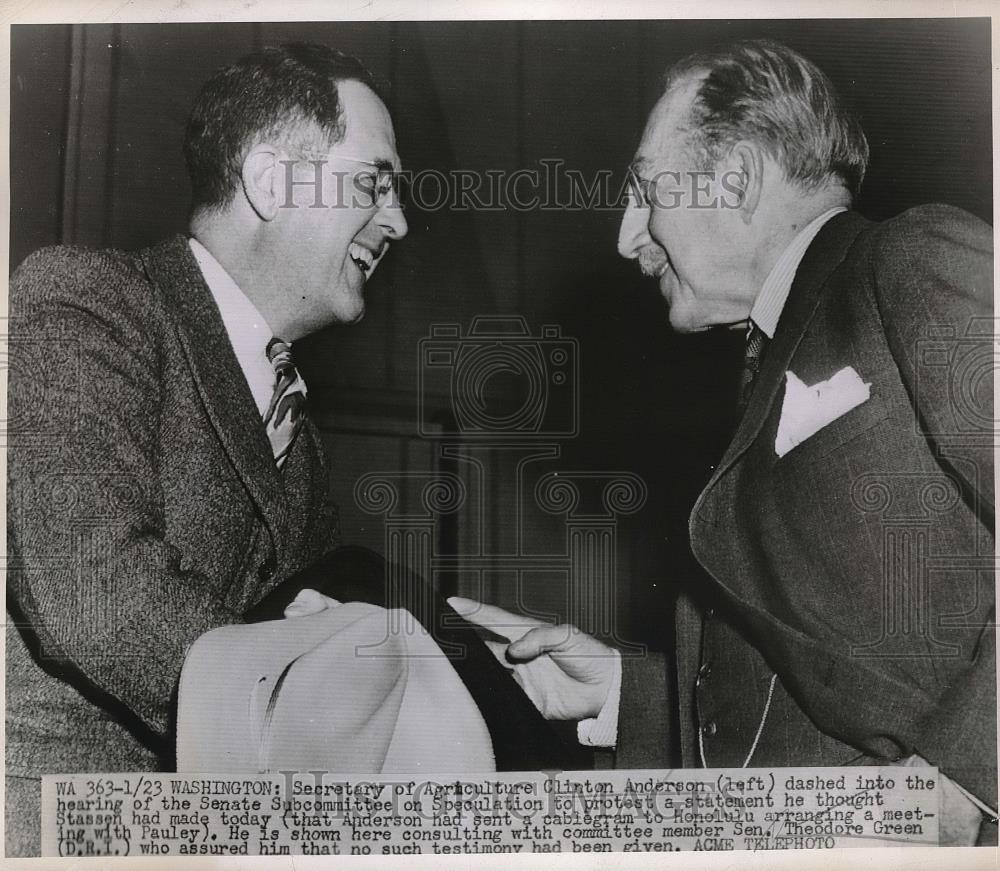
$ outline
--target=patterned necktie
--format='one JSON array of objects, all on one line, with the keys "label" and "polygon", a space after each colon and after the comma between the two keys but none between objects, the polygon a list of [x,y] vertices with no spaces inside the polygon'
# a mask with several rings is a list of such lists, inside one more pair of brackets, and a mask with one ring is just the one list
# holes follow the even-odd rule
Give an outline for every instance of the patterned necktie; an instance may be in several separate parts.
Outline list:
[{"label": "patterned necktie", "polygon": [[739,411],[745,410],[749,402],[760,367],[762,355],[767,341],[767,336],[753,321],[749,321],[746,344],[744,363],[741,377],[739,397]]},{"label": "patterned necktie", "polygon": [[276,382],[273,395],[263,420],[277,466],[281,468],[305,419],[305,386],[295,367],[289,345],[277,338],[272,338],[266,349],[266,355],[276,374]]}]

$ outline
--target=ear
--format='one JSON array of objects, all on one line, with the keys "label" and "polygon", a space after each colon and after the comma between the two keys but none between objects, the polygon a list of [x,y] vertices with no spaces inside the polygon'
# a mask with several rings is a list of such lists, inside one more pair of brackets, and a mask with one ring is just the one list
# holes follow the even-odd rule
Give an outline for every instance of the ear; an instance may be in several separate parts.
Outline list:
[{"label": "ear", "polygon": [[241,174],[244,193],[249,203],[261,220],[269,222],[277,216],[282,194],[281,185],[284,176],[280,171],[284,167],[279,161],[279,153],[274,147],[266,144],[258,144],[249,151],[243,162]]},{"label": "ear", "polygon": [[760,201],[764,177],[764,156],[758,145],[744,140],[733,146],[728,157],[722,184],[728,195],[727,201],[738,210],[744,223],[750,223]]}]

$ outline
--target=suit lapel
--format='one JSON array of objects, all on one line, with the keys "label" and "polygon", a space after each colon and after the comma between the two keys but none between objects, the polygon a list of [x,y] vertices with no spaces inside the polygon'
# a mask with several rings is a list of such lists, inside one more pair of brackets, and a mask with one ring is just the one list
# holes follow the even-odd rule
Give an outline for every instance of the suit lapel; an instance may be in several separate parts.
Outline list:
[{"label": "suit lapel", "polygon": [[835,216],[825,224],[810,245],[798,267],[785,307],[781,314],[775,334],[765,353],[751,400],[731,442],[695,507],[697,513],[706,495],[751,445],[760,432],[771,411],[777,396],[782,393],[789,363],[826,291],[829,278],[842,261],[856,238],[869,222],[852,211]]},{"label": "suit lapel", "polygon": [[178,236],[141,253],[147,273],[167,297],[177,317],[177,333],[203,404],[220,441],[269,528],[280,558],[286,513],[282,483],[251,392],[234,353],[217,307],[185,238]]}]

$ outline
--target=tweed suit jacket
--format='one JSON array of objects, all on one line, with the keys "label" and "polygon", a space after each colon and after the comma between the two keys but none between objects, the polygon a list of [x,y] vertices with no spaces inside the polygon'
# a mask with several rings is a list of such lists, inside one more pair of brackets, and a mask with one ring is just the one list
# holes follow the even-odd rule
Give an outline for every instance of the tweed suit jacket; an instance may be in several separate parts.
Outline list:
[{"label": "tweed suit jacket", "polygon": [[[690,547],[708,574],[702,588],[684,591],[677,609],[677,679],[683,764],[743,765],[761,721],[772,673],[779,678],[751,765],[885,764],[917,752],[992,806],[997,806],[992,369],[992,232],[983,222],[955,208],[925,205],[877,225],[852,212],[835,216],[819,232],[801,262],[739,430],[690,515]],[[871,385],[871,397],[779,458],[774,448],[788,370],[811,386],[849,366]],[[650,698],[628,698],[643,685],[666,698],[663,663],[653,659],[625,665],[619,765],[663,764],[666,718],[643,717]]]},{"label": "tweed suit jacket", "polygon": [[8,488],[7,774],[34,777],[46,772],[147,770],[170,764],[172,749],[172,699],[188,644],[210,629],[232,623],[279,582],[315,561],[334,546],[336,515],[327,498],[327,473],[317,430],[308,423],[279,473],[252,397],[233,352],[217,308],[184,238],[179,236],[137,254],[61,247],[42,250],[28,258],[11,279],[11,370],[9,382],[10,433]]}]

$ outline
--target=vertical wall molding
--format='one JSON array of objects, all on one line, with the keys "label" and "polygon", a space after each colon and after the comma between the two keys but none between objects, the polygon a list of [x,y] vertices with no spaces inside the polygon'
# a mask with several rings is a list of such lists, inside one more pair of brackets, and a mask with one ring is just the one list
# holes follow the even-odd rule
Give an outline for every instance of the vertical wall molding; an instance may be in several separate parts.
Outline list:
[{"label": "vertical wall molding", "polygon": [[71,65],[69,85],[65,159],[63,169],[63,193],[61,243],[101,246],[106,243],[107,217],[112,206],[110,184],[112,176],[113,108],[115,57],[118,50],[114,25],[74,25],[71,34]]}]

